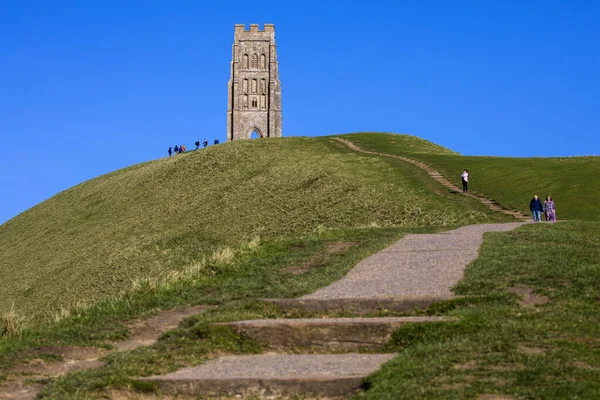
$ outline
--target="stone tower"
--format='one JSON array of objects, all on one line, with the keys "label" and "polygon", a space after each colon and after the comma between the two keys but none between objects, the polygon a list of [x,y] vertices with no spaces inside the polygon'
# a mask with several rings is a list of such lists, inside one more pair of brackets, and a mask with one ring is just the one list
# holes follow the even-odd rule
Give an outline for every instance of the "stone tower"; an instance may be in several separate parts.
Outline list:
[{"label": "stone tower", "polygon": [[227,135],[227,140],[247,139],[251,137],[252,132],[256,132],[260,137],[282,137],[281,87],[278,71],[278,65],[275,41],[275,28],[273,24],[264,24],[264,30],[259,30],[259,24],[251,24],[250,29],[246,30],[244,24],[235,24],[234,41],[232,48],[232,58],[228,88]]}]

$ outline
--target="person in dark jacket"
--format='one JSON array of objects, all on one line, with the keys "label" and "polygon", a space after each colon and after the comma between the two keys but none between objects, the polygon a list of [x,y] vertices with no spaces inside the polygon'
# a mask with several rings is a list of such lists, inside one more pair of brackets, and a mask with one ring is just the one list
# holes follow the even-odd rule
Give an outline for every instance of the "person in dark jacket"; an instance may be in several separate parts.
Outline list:
[{"label": "person in dark jacket", "polygon": [[219,140],[217,139],[214,140],[214,145],[215,145],[219,144]]},{"label": "person in dark jacket", "polygon": [[179,153],[179,149],[178,145],[175,145],[174,150],[175,154],[178,154]]},{"label": "person in dark jacket", "polygon": [[172,147],[169,147],[168,152],[170,158],[172,155]]},{"label": "person in dark jacket", "polygon": [[207,139],[205,137],[203,141],[203,146],[206,147],[207,147],[208,143]]},{"label": "person in dark jacket", "polygon": [[195,142],[196,150],[199,149],[200,143],[200,141],[199,140]]},{"label": "person in dark jacket", "polygon": [[530,209],[533,215],[533,218],[535,222],[540,222],[541,220],[541,214],[543,210],[543,205],[541,201],[536,194],[534,197],[530,202]]}]

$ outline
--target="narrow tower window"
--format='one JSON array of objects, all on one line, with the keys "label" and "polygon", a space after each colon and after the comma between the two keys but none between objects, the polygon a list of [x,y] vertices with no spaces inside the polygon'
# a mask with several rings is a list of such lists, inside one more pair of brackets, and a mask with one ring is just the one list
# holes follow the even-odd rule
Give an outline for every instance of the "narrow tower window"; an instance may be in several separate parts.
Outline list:
[{"label": "narrow tower window", "polygon": [[252,108],[257,108],[258,106],[258,102],[256,97],[255,96],[252,100]]},{"label": "narrow tower window", "polygon": [[254,53],[252,56],[251,61],[251,68],[257,69],[258,67],[258,54]]},{"label": "narrow tower window", "polygon": [[243,93],[248,93],[248,79],[244,79],[243,82],[243,88],[242,86]]},{"label": "narrow tower window", "polygon": [[248,54],[244,54],[243,59],[243,69],[248,69],[249,65],[249,58]]},{"label": "narrow tower window", "polygon": [[266,55],[263,53],[261,56],[261,69],[265,70],[267,68],[266,65]]},{"label": "narrow tower window", "polygon": [[252,81],[252,89],[251,87],[252,93],[257,93],[257,81],[258,80],[254,79]]}]

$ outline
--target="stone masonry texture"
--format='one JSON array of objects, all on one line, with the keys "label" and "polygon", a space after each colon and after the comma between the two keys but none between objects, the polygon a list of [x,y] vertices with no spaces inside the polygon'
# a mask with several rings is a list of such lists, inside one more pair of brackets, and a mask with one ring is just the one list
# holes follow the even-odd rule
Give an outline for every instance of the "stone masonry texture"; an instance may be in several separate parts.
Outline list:
[{"label": "stone masonry texture", "polygon": [[236,24],[234,30],[234,42],[232,48],[232,57],[228,87],[227,134],[227,140],[249,139],[254,131],[258,137],[282,137],[281,83],[279,79],[278,66],[275,38],[275,28],[273,24],[265,24],[263,30],[259,29],[259,24],[251,24],[248,31],[243,24]]}]

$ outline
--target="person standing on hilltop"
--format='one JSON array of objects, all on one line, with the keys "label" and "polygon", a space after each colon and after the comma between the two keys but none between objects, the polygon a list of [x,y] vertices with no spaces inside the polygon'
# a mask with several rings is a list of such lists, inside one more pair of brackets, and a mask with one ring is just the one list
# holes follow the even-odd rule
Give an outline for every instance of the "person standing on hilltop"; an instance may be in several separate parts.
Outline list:
[{"label": "person standing on hilltop", "polygon": [[169,147],[168,152],[170,158],[172,155],[172,147]]},{"label": "person standing on hilltop", "polygon": [[206,147],[207,147],[208,143],[207,139],[205,137],[203,141],[203,146]]},{"label": "person standing on hilltop", "polygon": [[179,149],[178,145],[175,145],[174,150],[175,154],[178,154],[179,153]]},{"label": "person standing on hilltop", "polygon": [[214,145],[215,145],[219,144],[219,140],[217,139],[214,140]]},{"label": "person standing on hilltop", "polygon": [[184,153],[186,150],[186,148],[184,144],[180,147],[180,153]]},{"label": "person standing on hilltop", "polygon": [[551,196],[548,195],[544,203],[544,211],[546,219],[546,221],[556,221],[556,212],[554,202]]},{"label": "person standing on hilltop", "polygon": [[530,202],[530,209],[533,215],[534,222],[540,222],[541,220],[541,212],[542,212],[544,208],[542,203],[540,199],[539,199],[537,195],[534,195],[534,197]]},{"label": "person standing on hilltop", "polygon": [[468,186],[469,174],[467,169],[464,169],[462,175],[461,173],[461,177],[462,183],[463,193],[467,193],[468,191]]}]

